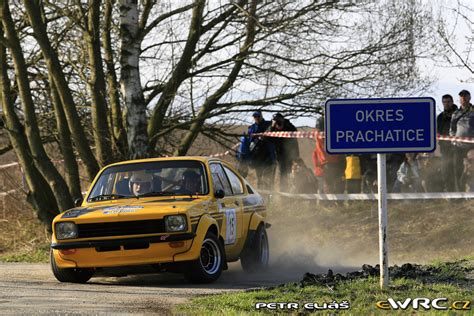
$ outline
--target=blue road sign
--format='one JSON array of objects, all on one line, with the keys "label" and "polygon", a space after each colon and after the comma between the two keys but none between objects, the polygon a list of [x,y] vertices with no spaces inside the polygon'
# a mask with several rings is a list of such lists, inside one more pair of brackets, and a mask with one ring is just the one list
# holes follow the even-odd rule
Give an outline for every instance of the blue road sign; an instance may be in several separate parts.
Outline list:
[{"label": "blue road sign", "polygon": [[435,111],[435,99],[429,98],[396,98],[374,99],[332,99],[327,101],[325,105],[325,121],[326,151],[332,154],[368,153],[415,152],[433,152],[436,147]]}]

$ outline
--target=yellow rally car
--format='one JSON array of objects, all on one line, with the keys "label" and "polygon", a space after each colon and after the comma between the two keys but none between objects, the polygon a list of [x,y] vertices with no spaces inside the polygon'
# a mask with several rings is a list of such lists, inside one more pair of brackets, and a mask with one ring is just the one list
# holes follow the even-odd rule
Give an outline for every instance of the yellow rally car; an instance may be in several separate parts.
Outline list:
[{"label": "yellow rally car", "polygon": [[270,226],[265,222],[266,208],[263,199],[233,167],[221,160],[202,157],[175,157],[138,160],[116,163],[103,168],[95,178],[82,205],[58,215],[53,222],[53,234],[51,248],[51,264],[54,275],[61,282],[86,283],[99,268],[158,264],[161,270],[183,272],[188,281],[196,283],[206,283],[215,281],[229,262],[240,260],[245,271],[259,271],[267,267],[269,259],[269,249],[266,229]]}]

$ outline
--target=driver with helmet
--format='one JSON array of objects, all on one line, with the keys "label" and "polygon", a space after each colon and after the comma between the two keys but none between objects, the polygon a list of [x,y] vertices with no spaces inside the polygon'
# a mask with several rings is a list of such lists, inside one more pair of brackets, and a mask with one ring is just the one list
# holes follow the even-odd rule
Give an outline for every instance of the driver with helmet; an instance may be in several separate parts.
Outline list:
[{"label": "driver with helmet", "polygon": [[131,191],[133,195],[137,196],[145,194],[152,191],[153,177],[151,174],[147,174],[142,172],[135,172],[130,178],[129,183],[130,193]]},{"label": "driver with helmet", "polygon": [[182,174],[181,181],[181,191],[185,193],[189,193],[193,194],[200,193],[201,189],[201,178],[199,174],[192,170],[187,170]]}]

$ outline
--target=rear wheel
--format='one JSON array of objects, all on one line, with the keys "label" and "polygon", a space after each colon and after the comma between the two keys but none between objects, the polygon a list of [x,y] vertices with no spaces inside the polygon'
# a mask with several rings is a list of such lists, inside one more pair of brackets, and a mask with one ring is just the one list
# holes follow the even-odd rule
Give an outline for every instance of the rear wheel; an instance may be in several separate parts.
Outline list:
[{"label": "rear wheel", "polygon": [[260,225],[257,230],[252,241],[243,251],[241,255],[241,264],[244,271],[253,273],[254,272],[260,272],[265,270],[268,268],[269,258],[269,246],[267,233],[264,225]]},{"label": "rear wheel", "polygon": [[56,263],[54,257],[52,249],[50,255],[50,260],[51,266],[53,273],[57,280],[61,282],[80,283],[86,283],[94,274],[94,269],[78,268],[59,268]]},{"label": "rear wheel", "polygon": [[198,259],[190,262],[188,264],[185,271],[185,276],[188,281],[194,283],[211,283],[218,279],[222,272],[225,260],[223,247],[215,234],[211,232],[208,232],[205,237],[201,247],[200,255]]}]

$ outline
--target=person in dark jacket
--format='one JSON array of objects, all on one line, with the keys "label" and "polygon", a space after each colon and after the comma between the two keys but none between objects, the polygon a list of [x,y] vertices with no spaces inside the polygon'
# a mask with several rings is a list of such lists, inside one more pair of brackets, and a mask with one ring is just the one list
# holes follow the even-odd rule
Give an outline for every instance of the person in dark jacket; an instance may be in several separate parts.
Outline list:
[{"label": "person in dark jacket", "polygon": [[[288,177],[291,171],[291,167],[294,160],[296,160],[299,156],[299,150],[298,143],[296,138],[279,138],[274,138],[275,142],[276,152],[279,169],[280,183],[280,191],[286,192],[288,189]],[[281,113],[277,113],[273,115],[271,131],[281,132],[279,131],[297,131],[296,127],[287,119],[286,120]]]},{"label": "person in dark jacket", "polygon": [[[454,164],[453,149],[452,142],[440,140],[439,143],[440,151],[442,158],[442,167],[441,169],[444,186],[443,190],[449,192],[453,192],[455,189]],[[440,113],[437,117],[437,133],[444,136],[449,136],[451,121],[454,112],[458,110],[458,106],[454,104],[453,96],[447,94],[442,96],[442,100],[444,111]]]},{"label": "person in dark jacket", "polygon": [[240,141],[238,149],[236,152],[237,166],[237,168],[239,172],[243,177],[247,177],[249,169],[250,158],[250,145],[251,141],[249,136],[244,134],[244,135],[240,137]]},{"label": "person in dark jacket", "polygon": [[[470,102],[471,98],[470,92],[466,90],[462,90],[459,94],[460,100],[460,109],[454,112],[451,120],[450,129],[450,136],[465,137],[474,137],[474,108]],[[473,145],[468,143],[457,141],[453,141],[454,167],[455,185],[456,191],[464,191],[465,184],[462,182],[463,178],[462,176],[464,169],[464,160],[466,157],[469,150],[473,148]]]},{"label": "person in dark jacket", "polygon": [[261,189],[266,189],[271,190],[273,187],[276,162],[276,153],[274,141],[269,137],[260,136],[255,134],[269,131],[271,127],[271,122],[265,120],[260,110],[253,113],[254,123],[248,129],[248,133],[250,140],[249,151],[250,161],[249,165],[256,170],[257,186]]},{"label": "person in dark jacket", "polygon": [[290,178],[289,193],[302,194],[318,193],[318,185],[317,180],[313,173],[311,169],[307,167],[303,160],[300,158],[296,158],[292,163]]}]

